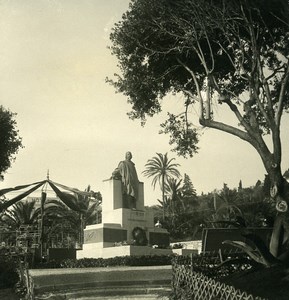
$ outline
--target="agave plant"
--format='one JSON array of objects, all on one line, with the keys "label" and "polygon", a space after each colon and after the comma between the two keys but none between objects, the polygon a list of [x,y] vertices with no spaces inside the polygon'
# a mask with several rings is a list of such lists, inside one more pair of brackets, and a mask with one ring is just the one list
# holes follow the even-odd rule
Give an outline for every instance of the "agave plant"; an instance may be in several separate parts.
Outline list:
[{"label": "agave plant", "polygon": [[278,264],[280,264],[285,261],[282,257],[277,257],[279,258],[274,257],[269,250],[269,249],[261,239],[260,237],[255,234],[251,233],[244,233],[243,236],[249,240],[255,246],[251,246],[249,243],[241,241],[235,241],[227,240],[222,243],[237,247],[249,255],[248,256],[256,262],[267,267]]}]

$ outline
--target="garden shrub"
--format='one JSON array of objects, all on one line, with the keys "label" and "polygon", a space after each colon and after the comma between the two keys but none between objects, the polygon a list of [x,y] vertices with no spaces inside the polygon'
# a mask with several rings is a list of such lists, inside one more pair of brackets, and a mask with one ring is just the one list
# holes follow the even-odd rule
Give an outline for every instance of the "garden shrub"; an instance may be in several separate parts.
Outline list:
[{"label": "garden shrub", "polygon": [[223,263],[220,259],[220,255],[216,252],[204,253],[199,255],[191,256],[177,256],[172,259],[172,264],[184,265],[190,268],[196,272],[201,273],[212,278],[219,280],[234,273],[251,269],[256,268],[258,264],[249,258],[247,254],[243,252],[237,252],[233,253],[229,251],[227,252],[222,252]]},{"label": "garden shrub", "polygon": [[66,259],[60,262],[51,261],[46,263],[41,263],[36,265],[35,268],[80,268],[99,267],[122,266],[154,266],[167,265],[171,265],[171,262],[174,255],[153,255],[149,256],[119,256],[111,258],[94,258],[72,259]]},{"label": "garden shrub", "polygon": [[19,278],[17,270],[17,261],[14,257],[6,255],[4,256],[0,255],[0,289],[11,288],[13,288],[17,282],[18,282]]}]

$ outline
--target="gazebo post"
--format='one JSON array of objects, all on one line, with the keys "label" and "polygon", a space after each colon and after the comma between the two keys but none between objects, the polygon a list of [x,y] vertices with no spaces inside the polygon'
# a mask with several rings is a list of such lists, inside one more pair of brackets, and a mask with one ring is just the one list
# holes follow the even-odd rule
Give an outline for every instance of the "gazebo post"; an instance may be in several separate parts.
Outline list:
[{"label": "gazebo post", "polygon": [[44,230],[44,203],[46,199],[47,193],[42,191],[41,196],[41,213],[40,230],[40,247],[41,261],[43,257],[44,240],[43,242]]}]

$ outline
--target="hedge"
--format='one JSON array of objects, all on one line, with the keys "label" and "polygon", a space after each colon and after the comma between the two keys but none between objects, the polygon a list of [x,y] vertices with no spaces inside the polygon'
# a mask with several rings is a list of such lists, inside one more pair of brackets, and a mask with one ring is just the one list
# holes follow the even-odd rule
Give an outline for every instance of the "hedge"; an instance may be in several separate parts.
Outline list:
[{"label": "hedge", "polygon": [[149,256],[119,256],[111,258],[94,258],[72,259],[66,259],[60,262],[52,261],[35,264],[34,268],[82,268],[99,267],[122,266],[152,266],[171,265],[173,259],[176,255],[153,255]]}]

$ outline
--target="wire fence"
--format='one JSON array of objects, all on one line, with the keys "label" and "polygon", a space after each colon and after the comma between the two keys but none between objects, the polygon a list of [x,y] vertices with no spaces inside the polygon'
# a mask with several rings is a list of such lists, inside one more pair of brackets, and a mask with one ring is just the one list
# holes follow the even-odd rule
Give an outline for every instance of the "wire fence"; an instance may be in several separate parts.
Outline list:
[{"label": "wire fence", "polygon": [[174,259],[173,264],[172,293],[171,300],[187,300],[191,299],[196,300],[267,300],[264,298],[256,297],[244,291],[239,290],[231,286],[221,282],[220,279],[241,270],[247,270],[253,267],[253,262],[247,258],[245,254],[240,252],[234,252],[231,251],[222,253],[221,252],[209,253],[205,253],[201,255],[189,257],[178,257]]}]

